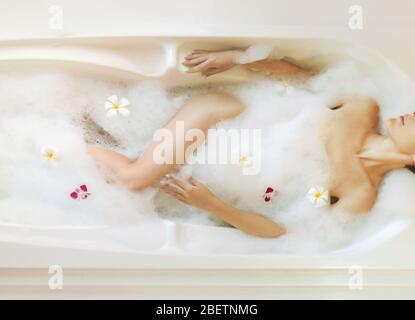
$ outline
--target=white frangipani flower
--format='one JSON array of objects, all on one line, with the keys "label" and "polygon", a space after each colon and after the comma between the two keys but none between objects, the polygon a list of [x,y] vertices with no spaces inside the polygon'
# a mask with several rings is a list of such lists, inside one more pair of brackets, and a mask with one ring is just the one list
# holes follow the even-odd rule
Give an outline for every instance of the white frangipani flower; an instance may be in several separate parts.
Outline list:
[{"label": "white frangipani flower", "polygon": [[252,161],[249,155],[247,155],[241,154],[239,158],[239,164],[243,166],[247,166],[251,165]]},{"label": "white frangipani flower", "polygon": [[59,159],[58,154],[58,150],[55,148],[51,146],[46,146],[42,148],[41,152],[44,163],[45,162],[52,164],[57,164],[57,163]]},{"label": "white frangipani flower", "polygon": [[232,152],[231,159],[233,164],[238,164],[243,167],[249,166],[252,165],[252,158],[249,153],[245,152],[242,152],[239,148],[235,148]]},{"label": "white frangipani flower", "polygon": [[130,103],[126,98],[123,98],[119,99],[117,95],[113,95],[108,98],[104,105],[106,110],[107,110],[107,116],[110,118],[116,117],[119,113],[120,114],[125,117],[127,117],[130,115],[130,111],[127,107],[131,104]]},{"label": "white frangipani flower", "polygon": [[308,199],[312,202],[314,206],[318,207],[322,207],[327,205],[329,202],[329,194],[328,190],[320,186],[316,185],[309,190],[307,194]]}]

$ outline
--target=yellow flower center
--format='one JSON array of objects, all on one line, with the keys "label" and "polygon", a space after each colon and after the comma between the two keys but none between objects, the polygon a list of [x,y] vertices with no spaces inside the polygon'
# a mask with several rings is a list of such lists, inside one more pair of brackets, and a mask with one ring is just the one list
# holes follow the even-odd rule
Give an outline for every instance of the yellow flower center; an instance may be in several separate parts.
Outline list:
[{"label": "yellow flower center", "polygon": [[55,156],[54,152],[50,151],[47,151],[45,156],[48,160],[52,160]]},{"label": "yellow flower center", "polygon": [[121,107],[119,103],[113,103],[112,108],[116,110],[119,110]]},{"label": "yellow flower center", "polygon": [[320,198],[322,194],[320,192],[316,192],[314,195],[315,198],[319,199]]},{"label": "yellow flower center", "polygon": [[249,157],[245,155],[241,155],[239,160],[240,164],[248,164],[249,162]]}]

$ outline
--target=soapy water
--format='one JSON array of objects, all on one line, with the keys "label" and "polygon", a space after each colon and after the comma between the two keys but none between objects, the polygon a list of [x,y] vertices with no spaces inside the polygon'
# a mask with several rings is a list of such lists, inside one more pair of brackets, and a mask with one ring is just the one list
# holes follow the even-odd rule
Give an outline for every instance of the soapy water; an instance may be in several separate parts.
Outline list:
[{"label": "soapy water", "polygon": [[[73,226],[104,225],[130,225],[139,224],[159,216],[176,221],[199,224],[224,225],[221,221],[204,212],[183,204],[152,188],[138,193],[132,193],[118,186],[107,183],[105,177],[85,151],[85,141],[98,143],[133,158],[137,157],[151,141],[154,131],[163,126],[189,97],[202,90],[196,89],[182,90],[166,89],[157,81],[124,82],[61,71],[42,71],[30,72],[3,71],[0,80],[0,221],[19,224]],[[246,111],[235,119],[218,124],[218,128],[259,128],[262,132],[262,167],[258,176],[244,176],[237,165],[185,165],[178,174],[184,177],[191,175],[208,185],[215,194],[236,206],[271,217],[287,227],[288,234],[278,239],[262,240],[236,231],[225,236],[229,239],[224,243],[223,238],[213,239],[202,231],[188,235],[190,241],[184,242],[184,249],[190,251],[251,253],[268,252],[306,252],[333,249],[374,233],[396,219],[409,218],[415,202],[411,190],[415,190],[415,177],[407,170],[397,170],[387,176],[375,206],[367,215],[357,217],[323,208],[314,208],[305,196],[311,185],[324,184],[327,179],[327,163],[318,134],[318,129],[329,111],[328,106],[344,98],[373,97],[381,107],[381,128],[388,117],[412,112],[415,107],[415,89],[411,81],[387,63],[350,59],[331,66],[306,84],[291,84],[288,88],[281,80],[252,76],[252,81],[243,84],[215,87],[236,95],[246,106]],[[131,115],[126,118],[109,119],[102,104],[112,93],[129,99]],[[45,146],[55,146],[61,158],[56,166],[42,162],[41,149]],[[87,185],[91,196],[84,200],[73,200],[69,194],[81,185]],[[274,187],[278,192],[270,203],[265,203],[262,196],[267,187]]]}]

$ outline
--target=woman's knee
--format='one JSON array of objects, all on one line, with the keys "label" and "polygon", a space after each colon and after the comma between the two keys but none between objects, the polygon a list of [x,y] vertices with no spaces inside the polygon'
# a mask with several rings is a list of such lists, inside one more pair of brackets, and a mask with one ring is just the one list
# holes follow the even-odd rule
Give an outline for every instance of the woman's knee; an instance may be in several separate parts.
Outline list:
[{"label": "woman's knee", "polygon": [[116,173],[116,175],[118,182],[132,191],[139,191],[151,186],[152,182],[148,175],[141,170],[137,170],[137,167],[132,163],[127,165]]},{"label": "woman's knee", "polygon": [[204,112],[212,114],[213,113],[220,119],[225,119],[232,118],[240,114],[245,108],[243,104],[235,97],[229,94],[225,93],[212,92],[208,93],[202,94],[192,97],[188,103],[190,104],[192,108],[196,107],[202,109]]}]

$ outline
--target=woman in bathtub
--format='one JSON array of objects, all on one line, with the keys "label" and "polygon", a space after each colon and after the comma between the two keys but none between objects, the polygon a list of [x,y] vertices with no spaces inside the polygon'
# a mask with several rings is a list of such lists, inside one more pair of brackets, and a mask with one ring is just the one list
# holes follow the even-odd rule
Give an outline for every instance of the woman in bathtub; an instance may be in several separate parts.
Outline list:
[{"label": "woman in bathtub", "polygon": [[[397,119],[390,119],[387,123],[389,136],[385,137],[376,131],[379,123],[378,106],[374,101],[369,100],[350,100],[331,107],[330,116],[322,129],[325,150],[330,165],[329,182],[325,187],[329,190],[331,207],[352,213],[363,213],[369,211],[374,205],[384,175],[391,170],[415,165],[415,115],[404,115]],[[233,207],[217,197],[211,190],[191,177],[187,181],[172,174],[177,168],[177,164],[156,164],[153,159],[153,152],[161,142],[153,142],[139,158],[133,161],[121,154],[92,145],[88,145],[88,151],[98,164],[109,172],[114,180],[134,191],[139,191],[149,186],[159,186],[164,191],[175,198],[189,205],[205,210],[246,233],[262,237],[278,237],[286,232],[284,226],[255,212],[249,212]],[[183,121],[186,131],[195,128],[205,132],[218,122],[236,117],[244,111],[244,105],[233,96],[220,93],[207,93],[190,98],[165,126],[175,136],[176,121]],[[200,72],[204,77],[230,69],[244,59],[244,50],[232,50],[212,52],[197,50],[187,56],[184,65],[188,68],[188,72]],[[251,70],[282,77],[308,80],[313,74],[285,60],[276,60],[264,59],[244,64]],[[186,149],[194,142],[190,141],[178,141],[174,140],[173,151]],[[160,181],[167,176],[169,182],[160,186]]]}]

